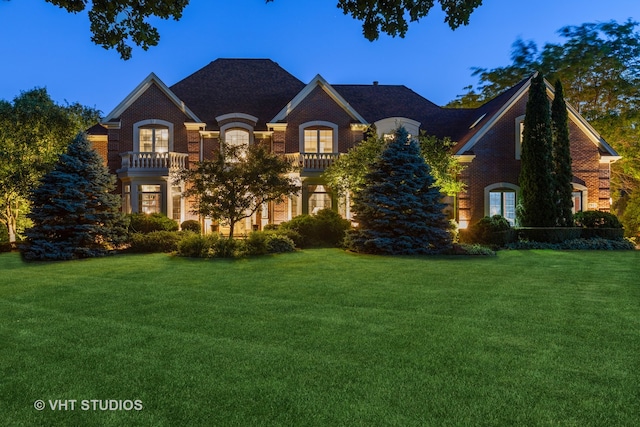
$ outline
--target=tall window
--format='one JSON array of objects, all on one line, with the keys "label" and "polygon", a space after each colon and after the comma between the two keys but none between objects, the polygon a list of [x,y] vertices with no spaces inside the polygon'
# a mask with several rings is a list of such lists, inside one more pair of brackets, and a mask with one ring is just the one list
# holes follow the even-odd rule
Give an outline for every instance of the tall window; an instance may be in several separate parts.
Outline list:
[{"label": "tall window", "polygon": [[304,151],[307,153],[333,153],[333,129],[304,129]]},{"label": "tall window", "polygon": [[511,225],[515,225],[515,220],[516,194],[514,191],[504,190],[498,190],[489,192],[489,212],[490,216],[499,215],[503,216],[509,221]]},{"label": "tall window", "polygon": [[572,208],[572,213],[574,213],[582,211],[582,191],[573,191],[572,194],[573,205]]},{"label": "tall window", "polygon": [[161,185],[138,185],[138,200],[139,212],[148,214],[161,212]]},{"label": "tall window", "polygon": [[174,186],[172,189],[172,219],[173,219],[179,222],[181,221],[181,206],[182,202],[181,189],[180,187]]},{"label": "tall window", "polygon": [[308,212],[311,214],[315,214],[319,211],[323,209],[330,209],[332,205],[331,195],[327,191],[323,185],[309,185],[308,188],[309,193]]},{"label": "tall window", "polygon": [[225,132],[225,140],[224,140],[226,144],[235,145],[243,145],[248,146],[249,142],[249,132],[245,130],[239,129],[233,129]]},{"label": "tall window", "polygon": [[139,132],[140,152],[157,152],[161,153],[169,151],[169,131],[167,128],[149,127],[139,128]]}]

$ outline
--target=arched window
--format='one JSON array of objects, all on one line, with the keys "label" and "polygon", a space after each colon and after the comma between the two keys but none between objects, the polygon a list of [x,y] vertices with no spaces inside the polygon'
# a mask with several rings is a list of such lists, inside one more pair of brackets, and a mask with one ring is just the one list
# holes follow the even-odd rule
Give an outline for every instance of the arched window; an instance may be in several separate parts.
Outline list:
[{"label": "arched window", "polygon": [[516,215],[516,209],[519,187],[513,184],[507,183],[496,183],[485,188],[485,215],[489,216],[500,215],[507,219],[511,225],[515,225]]},{"label": "arched window", "polygon": [[323,121],[314,121],[301,124],[300,127],[300,152],[305,153],[336,153],[338,149],[337,146],[337,142],[338,126],[332,123]]},{"label": "arched window", "polygon": [[239,145],[248,146],[250,141],[250,136],[247,130],[235,128],[236,129],[230,129],[225,132],[224,143],[230,145]]},{"label": "arched window", "polygon": [[172,151],[173,128],[173,124],[163,120],[155,119],[151,119],[138,122],[134,124],[134,150],[140,152],[147,152],[164,153]]}]

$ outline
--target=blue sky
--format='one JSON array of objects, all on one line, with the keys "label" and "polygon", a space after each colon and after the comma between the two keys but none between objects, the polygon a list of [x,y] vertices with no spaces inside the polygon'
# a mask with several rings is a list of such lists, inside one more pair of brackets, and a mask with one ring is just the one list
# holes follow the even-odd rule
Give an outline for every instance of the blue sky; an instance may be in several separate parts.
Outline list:
[{"label": "blue sky", "polygon": [[180,21],[154,20],[162,36],[159,45],[146,51],[135,47],[132,60],[122,61],[115,50],[108,51],[90,42],[89,22],[85,12],[74,15],[41,0],[0,0],[0,99],[11,100],[23,90],[45,86],[56,102],[77,102],[100,109],[107,115],[149,72],[154,72],[170,86],[217,58],[270,58],[304,82],[308,82],[318,73],[333,84],[369,84],[375,80],[383,84],[403,84],[441,106],[454,98],[468,85],[477,83],[470,70],[474,66],[492,68],[509,64],[510,47],[517,37],[534,40],[540,45],[560,40],[555,32],[563,26],[588,22],[640,20],[640,1],[636,0],[487,0],[472,14],[469,26],[452,31],[443,22],[444,16],[437,4],[427,18],[411,25],[405,39],[384,36],[372,43],[362,37],[361,24],[335,7],[337,0],[276,0],[268,5],[262,0],[191,0]]}]

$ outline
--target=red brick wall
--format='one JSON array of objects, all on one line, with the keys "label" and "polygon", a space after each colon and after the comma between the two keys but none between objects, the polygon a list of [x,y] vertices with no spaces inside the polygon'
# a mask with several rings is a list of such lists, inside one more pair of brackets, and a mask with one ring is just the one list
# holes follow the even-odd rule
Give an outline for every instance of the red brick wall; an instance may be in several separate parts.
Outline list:
[{"label": "red brick wall", "polygon": [[[330,122],[338,126],[338,148],[339,152],[345,152],[354,145],[355,142],[362,139],[362,132],[352,132],[350,128],[350,124],[353,120],[344,109],[340,106],[320,87],[316,87],[287,117],[287,126],[285,140],[285,151],[288,153],[295,153],[300,151],[300,147],[299,126],[304,123],[312,121],[325,121]],[[280,138],[274,134],[274,143],[277,150],[281,149],[279,145],[275,145],[280,143]]]},{"label": "red brick wall", "polygon": [[[524,114],[528,97],[524,95],[470,150],[477,156],[466,168],[461,175],[461,180],[467,184],[467,193],[460,194],[458,200],[460,218],[470,218],[469,224],[475,223],[485,215],[485,188],[492,184],[502,182],[519,185],[520,161],[515,158],[516,136],[516,119]],[[585,182],[588,189],[588,200],[584,201],[584,209],[588,208],[588,203],[594,203],[601,209],[609,209],[609,190],[608,165],[601,166],[599,162],[599,151],[596,145],[574,123],[569,121],[573,175]]]}]

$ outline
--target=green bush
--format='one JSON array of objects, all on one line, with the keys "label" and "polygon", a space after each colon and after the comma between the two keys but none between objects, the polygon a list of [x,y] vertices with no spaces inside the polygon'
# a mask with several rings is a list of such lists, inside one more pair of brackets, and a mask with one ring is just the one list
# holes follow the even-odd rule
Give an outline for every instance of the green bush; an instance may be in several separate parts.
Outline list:
[{"label": "green bush", "polygon": [[279,224],[275,224],[271,223],[270,224],[266,224],[263,228],[264,231],[268,231],[277,230],[279,229]]},{"label": "green bush", "polygon": [[199,221],[193,220],[187,220],[183,222],[182,222],[180,226],[181,230],[184,231],[191,231],[200,234],[201,232],[201,225]]},{"label": "green bush", "polygon": [[284,235],[276,234],[268,234],[266,242],[267,246],[267,253],[280,253],[291,252],[295,251],[295,245],[292,239]]},{"label": "green bush", "polygon": [[178,231],[178,223],[175,221],[160,213],[147,214],[141,213],[128,214],[129,220],[129,231],[132,233],[150,233],[156,231]]},{"label": "green bush", "polygon": [[620,240],[624,238],[625,230],[622,228],[583,228],[581,233],[581,237],[585,239],[596,238],[600,238],[612,240]]},{"label": "green bush", "polygon": [[560,243],[566,241],[580,238],[582,233],[582,229],[575,227],[533,227],[529,228],[517,228],[518,240],[525,241],[531,241],[551,243]]},{"label": "green bush", "polygon": [[574,222],[577,227],[592,228],[623,228],[622,224],[615,215],[608,212],[596,211],[584,211],[574,214]]},{"label": "green bush", "polygon": [[580,238],[568,240],[558,243],[527,241],[522,241],[511,243],[506,246],[507,249],[515,249],[519,250],[526,249],[540,249],[563,250],[635,250],[635,245],[629,239],[614,240],[599,238],[594,238],[586,239]]},{"label": "green bush", "polygon": [[131,235],[129,251],[140,253],[165,253],[177,251],[179,242],[184,238],[184,234],[176,231],[154,231],[149,233],[135,233]]},{"label": "green bush", "polygon": [[469,230],[461,232],[459,234],[460,241],[465,243],[502,246],[514,240],[515,236],[507,219],[499,215],[495,215],[491,217],[484,217],[470,227]]},{"label": "green bush", "polygon": [[495,256],[496,252],[490,248],[479,244],[474,244],[454,243],[452,247],[446,254],[455,255],[462,255],[485,256]]},{"label": "green bush", "polygon": [[184,236],[178,244],[177,253],[179,256],[188,257],[205,258],[212,255],[212,249],[219,238],[217,234],[202,235],[191,232]]},{"label": "green bush", "polygon": [[241,256],[246,253],[246,247],[244,241],[240,240],[224,238],[220,238],[213,243],[212,250],[212,256],[216,258],[236,258]]},{"label": "green bush", "polygon": [[336,212],[329,209],[322,209],[314,215],[305,214],[295,217],[291,220],[280,224],[277,231],[283,234],[289,230],[295,231],[300,236],[288,235],[295,243],[298,248],[321,246],[336,246],[341,245],[344,239],[346,231],[350,228],[350,222],[344,219]]},{"label": "green bush", "polygon": [[255,231],[250,233],[247,237],[244,242],[246,254],[252,256],[259,255],[263,255],[268,253],[267,241],[268,241],[269,232],[261,231]]}]

